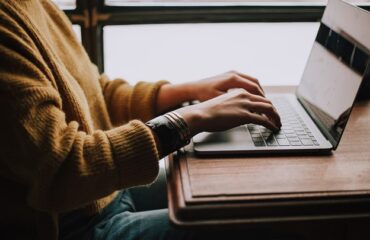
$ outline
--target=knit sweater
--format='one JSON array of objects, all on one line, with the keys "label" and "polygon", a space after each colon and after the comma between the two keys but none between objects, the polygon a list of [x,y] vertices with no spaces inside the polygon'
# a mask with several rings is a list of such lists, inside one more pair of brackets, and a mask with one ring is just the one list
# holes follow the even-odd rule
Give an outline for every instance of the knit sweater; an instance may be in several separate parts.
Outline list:
[{"label": "knit sweater", "polygon": [[115,191],[133,186],[148,184],[156,179],[158,172],[158,153],[152,133],[143,123],[156,115],[156,100],[160,86],[166,82],[149,83],[141,82],[133,86],[120,79],[109,81],[105,75],[100,75],[79,43],[66,16],[49,0],[0,0],[0,190],[0,224],[16,224],[36,225],[40,239],[58,239],[58,219],[59,215],[79,208],[86,214],[98,214],[115,197]]}]

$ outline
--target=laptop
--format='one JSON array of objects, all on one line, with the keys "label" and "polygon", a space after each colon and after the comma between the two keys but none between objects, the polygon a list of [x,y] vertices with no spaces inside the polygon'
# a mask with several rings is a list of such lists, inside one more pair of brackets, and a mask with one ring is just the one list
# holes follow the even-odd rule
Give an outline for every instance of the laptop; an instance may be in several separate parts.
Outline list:
[{"label": "laptop", "polygon": [[300,83],[295,94],[275,94],[267,95],[277,109],[282,121],[281,131],[275,133],[261,126],[252,124],[243,125],[227,131],[214,133],[201,133],[193,137],[194,153],[198,155],[222,154],[295,153],[329,153],[337,148],[349,117],[358,92],[365,77],[370,74],[370,13],[340,0],[329,0],[326,8]]}]

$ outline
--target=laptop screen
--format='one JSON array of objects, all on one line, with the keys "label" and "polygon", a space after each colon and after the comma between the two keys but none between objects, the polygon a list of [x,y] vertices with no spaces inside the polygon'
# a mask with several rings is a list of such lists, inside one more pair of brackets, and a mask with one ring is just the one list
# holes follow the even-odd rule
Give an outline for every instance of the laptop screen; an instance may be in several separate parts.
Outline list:
[{"label": "laptop screen", "polygon": [[[348,119],[355,99],[363,79],[369,74],[369,65],[370,59],[369,48],[365,47],[368,43],[361,40],[370,34],[358,37],[352,30],[370,32],[368,25],[370,22],[370,14],[355,7],[341,1],[333,0],[329,2],[324,14],[320,27],[299,86],[297,90],[297,94],[298,98],[303,105],[324,134],[332,144],[335,150],[338,144]],[[356,17],[357,14],[365,15],[365,22],[358,23]],[[345,20],[347,24],[342,24],[342,20],[336,20],[347,15],[351,16]],[[348,26],[353,29],[347,31]]]}]

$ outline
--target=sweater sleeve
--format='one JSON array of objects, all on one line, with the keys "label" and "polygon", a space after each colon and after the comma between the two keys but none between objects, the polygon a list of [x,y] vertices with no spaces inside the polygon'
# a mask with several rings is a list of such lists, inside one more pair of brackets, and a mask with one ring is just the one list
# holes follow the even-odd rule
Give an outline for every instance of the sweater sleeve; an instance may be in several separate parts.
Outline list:
[{"label": "sweater sleeve", "polygon": [[[113,125],[118,125],[133,119],[137,119],[143,121],[147,121],[155,117],[158,113],[156,107],[157,99],[160,87],[169,82],[165,81],[159,81],[155,83],[141,82],[138,83],[134,86],[129,85],[124,79],[117,79],[109,81],[106,75],[103,74],[100,79],[100,81],[103,91],[103,93]],[[147,109],[150,111],[141,111],[141,109]]]},{"label": "sweater sleeve", "polygon": [[9,170],[6,177],[27,186],[28,192],[27,198],[30,206],[38,210],[62,212],[80,207],[120,189],[138,185],[148,184],[156,178],[158,171],[158,154],[153,137],[150,131],[142,122],[134,120],[126,124],[107,131],[98,130],[90,133],[84,132],[75,119],[67,120],[63,107],[61,97],[53,83],[55,80],[40,56],[32,48],[32,42],[27,42],[20,35],[15,36],[12,32],[0,26],[0,54],[1,58],[0,71],[0,109],[1,113],[0,124],[0,166]]}]

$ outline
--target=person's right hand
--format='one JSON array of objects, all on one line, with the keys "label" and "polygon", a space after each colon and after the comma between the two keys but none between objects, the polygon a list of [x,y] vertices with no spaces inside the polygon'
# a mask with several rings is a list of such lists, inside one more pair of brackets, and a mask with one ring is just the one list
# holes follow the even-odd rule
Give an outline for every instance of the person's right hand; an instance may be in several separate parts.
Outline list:
[{"label": "person's right hand", "polygon": [[223,131],[245,124],[252,123],[262,125],[276,132],[281,126],[280,118],[272,104],[268,99],[262,96],[252,94],[243,89],[236,89],[217,97],[198,104],[187,106],[176,110],[184,119],[188,125],[190,132],[192,136],[204,131],[209,132]]}]

